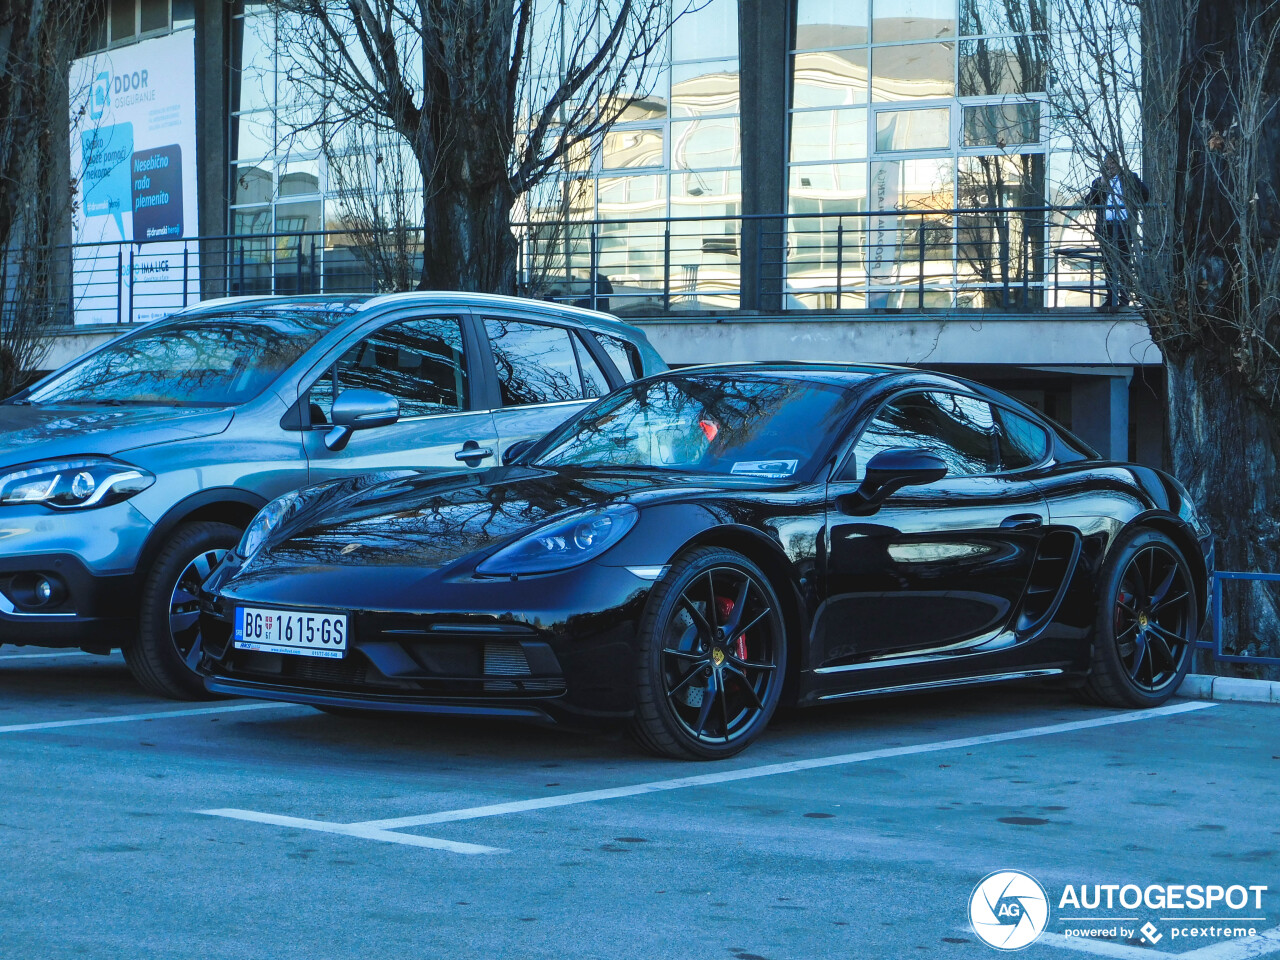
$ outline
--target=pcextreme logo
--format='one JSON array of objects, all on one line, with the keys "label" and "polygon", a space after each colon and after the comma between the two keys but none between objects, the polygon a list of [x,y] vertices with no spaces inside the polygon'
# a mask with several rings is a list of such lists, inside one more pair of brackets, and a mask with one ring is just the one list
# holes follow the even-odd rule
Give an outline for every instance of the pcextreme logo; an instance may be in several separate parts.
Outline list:
[{"label": "pcextreme logo", "polygon": [[976,935],[986,944],[997,949],[1009,951],[1021,950],[1036,941],[1047,926],[1049,911],[1048,897],[1039,883],[1026,873],[1014,870],[1005,870],[990,874],[979,883],[970,897],[968,910],[972,927]]}]

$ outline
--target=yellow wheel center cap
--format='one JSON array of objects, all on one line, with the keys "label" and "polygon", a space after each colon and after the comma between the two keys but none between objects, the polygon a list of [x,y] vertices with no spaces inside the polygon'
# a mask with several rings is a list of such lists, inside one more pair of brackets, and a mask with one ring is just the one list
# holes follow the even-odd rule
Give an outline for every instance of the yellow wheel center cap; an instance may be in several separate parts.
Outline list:
[{"label": "yellow wheel center cap", "polygon": [[722,650],[718,647],[712,649],[711,656],[712,660],[716,666],[720,666],[725,661],[725,656]]},{"label": "yellow wheel center cap", "polygon": [[1144,612],[1140,612],[1138,615],[1138,623],[1141,628],[1147,628],[1149,621],[1148,615]]}]

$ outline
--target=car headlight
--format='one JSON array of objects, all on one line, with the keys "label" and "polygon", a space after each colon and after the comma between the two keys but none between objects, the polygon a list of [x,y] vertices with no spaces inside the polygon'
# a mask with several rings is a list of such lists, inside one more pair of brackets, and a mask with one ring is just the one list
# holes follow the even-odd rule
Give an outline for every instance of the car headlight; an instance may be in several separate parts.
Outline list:
[{"label": "car headlight", "polygon": [[270,501],[254,518],[244,532],[235,552],[242,560],[247,561],[260,549],[267,539],[284,521],[297,512],[298,506],[303,500],[303,494],[299,491],[294,491]]},{"label": "car headlight", "polygon": [[151,486],[155,481],[154,475],[143,469],[114,460],[90,457],[37,463],[0,474],[0,505],[40,504],[57,509],[81,509],[107,506],[127,499]]},{"label": "car headlight", "polygon": [[638,517],[638,510],[628,503],[571,516],[545,526],[501,549],[477,566],[477,573],[501,576],[555,572],[577,566],[602,554],[621,539],[634,525]]}]

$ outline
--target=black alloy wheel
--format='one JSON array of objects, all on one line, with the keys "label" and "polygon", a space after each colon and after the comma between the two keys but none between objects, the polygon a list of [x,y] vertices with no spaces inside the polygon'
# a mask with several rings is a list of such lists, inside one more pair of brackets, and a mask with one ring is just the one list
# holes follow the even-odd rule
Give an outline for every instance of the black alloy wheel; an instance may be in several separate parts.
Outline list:
[{"label": "black alloy wheel", "polygon": [[637,712],[631,727],[637,738],[649,750],[668,757],[690,759],[720,759],[739,753],[763,732],[776,707],[781,690],[786,659],[785,628],[779,601],[766,575],[745,556],[720,548],[698,548],[679,558],[651,595],[642,621],[637,689]]},{"label": "black alloy wheel", "polygon": [[200,587],[226,552],[238,542],[241,533],[235,526],[214,522],[193,522],[180,525],[161,550],[150,568],[142,588],[138,636],[134,643],[124,648],[126,662],[138,682],[151,693],[173,699],[212,699],[195,668],[202,652],[198,599]]},{"label": "black alloy wheel", "polygon": [[1190,666],[1199,619],[1197,615],[1198,592],[1186,560],[1176,545],[1164,535],[1151,529],[1138,529],[1116,544],[1104,569],[1090,675],[1083,690],[1090,699],[1111,705],[1148,707],[1163,703],[1176,692]]}]

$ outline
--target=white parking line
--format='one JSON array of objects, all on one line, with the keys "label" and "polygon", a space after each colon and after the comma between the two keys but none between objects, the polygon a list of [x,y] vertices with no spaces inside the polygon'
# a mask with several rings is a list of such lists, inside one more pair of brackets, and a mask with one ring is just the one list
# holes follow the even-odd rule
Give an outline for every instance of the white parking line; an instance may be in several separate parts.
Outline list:
[{"label": "white parking line", "polygon": [[[897,757],[916,755],[1072,732],[1193,712],[1216,707],[1214,702],[1193,701],[1144,710],[985,735],[779,763],[612,788],[500,803],[420,815],[343,824],[290,819],[290,825],[325,832],[341,832],[334,827],[344,827],[362,831],[351,835],[365,836],[364,831],[376,831],[379,835],[368,839],[391,840],[386,834],[399,829],[432,824],[463,821],[731,782]],[[273,815],[233,808],[194,811],[207,815],[259,822],[274,822]]]},{"label": "white parking line", "polygon": [[95,717],[67,720],[5,725],[0,727],[0,734],[35,731],[73,727],[186,717],[286,708],[301,709],[299,705],[287,703],[250,703],[159,712]]},{"label": "white parking line", "polygon": [[14,654],[0,653],[0,664],[12,660],[50,659],[74,657],[92,657],[104,660],[111,659],[113,655],[105,656],[78,650],[52,653],[28,654]]},{"label": "white parking line", "polygon": [[[248,811],[235,811],[235,818],[284,827],[288,827],[409,845],[471,855],[476,854],[505,853],[510,851],[499,848],[381,830],[357,824],[342,824]],[[226,815],[230,812],[211,810],[202,812],[211,815]]]}]

